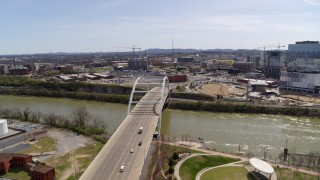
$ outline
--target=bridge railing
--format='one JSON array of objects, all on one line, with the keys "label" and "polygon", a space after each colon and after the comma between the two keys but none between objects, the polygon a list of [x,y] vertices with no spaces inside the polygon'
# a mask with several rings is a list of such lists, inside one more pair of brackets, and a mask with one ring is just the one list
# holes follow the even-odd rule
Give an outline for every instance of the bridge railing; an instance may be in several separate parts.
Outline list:
[{"label": "bridge railing", "polygon": [[[161,126],[162,112],[163,108],[166,98],[163,97],[168,95],[170,99],[170,90],[169,81],[167,76],[162,77],[164,78],[152,77],[147,77],[141,76],[136,79],[131,92],[130,99],[128,105],[127,115],[130,115],[131,111],[131,108],[132,104],[139,104],[137,103],[146,104],[144,103],[153,104],[160,104],[159,115],[159,131],[161,130]],[[136,93],[157,93],[161,94],[160,102],[158,101],[155,102],[151,101],[134,101],[134,97]],[[137,86],[138,87],[142,86],[146,88],[148,90],[137,90]],[[161,89],[158,91],[151,91],[153,88],[150,87],[158,87]],[[169,94],[164,94],[167,93]]]}]

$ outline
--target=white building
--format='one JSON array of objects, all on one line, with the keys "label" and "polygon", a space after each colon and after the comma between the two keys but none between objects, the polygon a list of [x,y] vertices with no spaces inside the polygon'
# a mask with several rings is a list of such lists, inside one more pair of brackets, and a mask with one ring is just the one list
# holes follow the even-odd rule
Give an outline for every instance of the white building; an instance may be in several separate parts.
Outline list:
[{"label": "white building", "polygon": [[297,42],[294,44],[289,44],[288,47],[288,52],[293,53],[299,54],[297,53],[311,54],[320,53],[320,46],[319,41],[300,41],[302,42]]},{"label": "white building", "polygon": [[293,72],[286,72],[282,71],[280,79],[279,84],[281,90],[289,91],[293,91],[301,93],[315,94],[319,94],[320,86],[320,74],[318,73],[313,73]]},{"label": "white building", "polygon": [[319,41],[300,41],[302,42],[297,42],[294,44],[290,44],[288,45],[288,49],[286,52],[287,62],[292,62],[296,61],[297,58],[311,59],[319,59],[320,57],[320,46]]}]

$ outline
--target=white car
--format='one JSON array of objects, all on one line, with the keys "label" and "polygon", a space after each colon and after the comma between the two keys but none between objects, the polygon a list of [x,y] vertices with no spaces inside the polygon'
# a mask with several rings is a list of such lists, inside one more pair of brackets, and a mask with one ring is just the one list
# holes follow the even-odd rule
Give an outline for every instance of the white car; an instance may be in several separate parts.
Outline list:
[{"label": "white car", "polygon": [[125,166],[121,166],[120,168],[120,172],[123,172],[125,168]]},{"label": "white car", "polygon": [[131,148],[130,153],[133,153],[134,150],[132,149]]}]

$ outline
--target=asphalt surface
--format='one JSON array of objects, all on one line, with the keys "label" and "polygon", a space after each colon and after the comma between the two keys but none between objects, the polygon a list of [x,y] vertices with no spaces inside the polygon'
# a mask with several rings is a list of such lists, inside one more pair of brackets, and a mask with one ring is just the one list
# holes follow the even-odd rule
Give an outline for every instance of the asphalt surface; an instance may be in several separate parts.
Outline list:
[{"label": "asphalt surface", "polygon": [[9,148],[9,147],[14,145],[25,141],[31,137],[31,135],[30,137],[31,132],[27,132],[11,137],[5,139],[0,141],[0,147],[1,149],[5,148]]},{"label": "asphalt surface", "polygon": [[11,153],[16,153],[25,149],[29,148],[31,146],[30,144],[26,144],[22,143],[23,144],[18,144],[10,147],[0,152]]},{"label": "asphalt surface", "polygon": [[[81,177],[80,180],[103,180],[107,179],[118,180],[127,179],[134,180],[138,180],[149,148],[158,122],[161,109],[159,104],[145,103],[148,102],[160,102],[161,94],[159,93],[152,93],[148,92],[142,99],[131,111],[131,114],[127,116],[120,126],[118,128],[114,134],[93,161]],[[139,127],[143,127],[143,133],[138,133]],[[125,166],[124,172],[120,172],[120,166]],[[160,88],[154,88],[150,91],[160,91]],[[167,91],[165,91],[164,99],[167,97]],[[139,142],[143,142],[141,146],[137,146]],[[130,153],[130,149],[134,149],[134,153]]]}]

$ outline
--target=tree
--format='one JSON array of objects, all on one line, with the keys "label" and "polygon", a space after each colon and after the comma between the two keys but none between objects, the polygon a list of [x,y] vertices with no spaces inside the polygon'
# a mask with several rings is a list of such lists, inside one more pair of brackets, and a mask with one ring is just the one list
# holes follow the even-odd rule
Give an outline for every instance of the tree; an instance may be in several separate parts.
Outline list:
[{"label": "tree", "polygon": [[93,118],[93,128],[101,129],[101,130],[105,131],[107,125],[105,123],[100,117],[96,116]]},{"label": "tree", "polygon": [[174,173],[174,169],[171,165],[168,170],[169,175],[170,174],[173,174]]},{"label": "tree", "polygon": [[169,166],[173,166],[174,164],[174,160],[171,158],[170,157],[168,164]]},{"label": "tree", "polygon": [[42,114],[40,113],[42,112],[36,112],[38,113],[32,112],[31,117],[31,121],[37,123],[39,123],[41,119]]},{"label": "tree", "polygon": [[175,151],[172,156],[173,159],[176,160],[180,157],[179,156]]},{"label": "tree", "polygon": [[30,108],[25,108],[24,112],[23,110],[23,115],[24,121],[29,121],[29,119],[31,115],[32,112],[28,109]]},{"label": "tree", "polygon": [[85,127],[88,123],[90,120],[90,118],[91,116],[89,112],[86,108],[87,107],[82,106],[80,107],[78,107],[74,109],[71,116],[73,121],[76,126]]},{"label": "tree", "polygon": [[58,117],[57,116],[55,113],[50,113],[46,115],[44,115],[43,119],[45,124],[52,126],[55,126],[57,122]]}]

